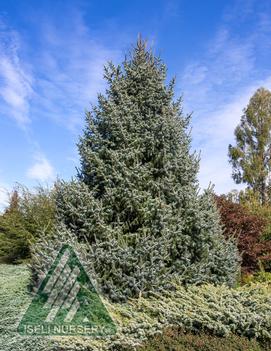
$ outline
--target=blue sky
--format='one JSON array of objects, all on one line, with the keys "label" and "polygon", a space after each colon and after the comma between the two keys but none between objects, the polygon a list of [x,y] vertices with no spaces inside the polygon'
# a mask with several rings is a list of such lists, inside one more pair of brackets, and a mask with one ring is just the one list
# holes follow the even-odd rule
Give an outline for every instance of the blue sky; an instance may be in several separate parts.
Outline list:
[{"label": "blue sky", "polygon": [[228,163],[227,152],[228,143],[233,142],[233,132],[250,97],[257,88],[261,86],[271,89],[271,2],[267,0],[229,0],[133,1],[60,1],[54,0],[38,1],[0,0],[0,207],[6,202],[6,189],[10,190],[16,181],[31,187],[39,183],[51,184],[56,177],[67,179],[74,175],[78,159],[76,144],[84,122],[84,111],[90,108],[90,104],[95,102],[97,93],[103,91],[105,87],[102,77],[104,64],[109,60],[119,63],[135,41],[139,32],[144,36],[168,65],[168,77],[177,76],[176,94],[184,96],[185,112],[193,111],[193,148],[201,153],[200,186],[205,187],[212,181],[218,194],[238,187],[231,181],[231,169]]}]

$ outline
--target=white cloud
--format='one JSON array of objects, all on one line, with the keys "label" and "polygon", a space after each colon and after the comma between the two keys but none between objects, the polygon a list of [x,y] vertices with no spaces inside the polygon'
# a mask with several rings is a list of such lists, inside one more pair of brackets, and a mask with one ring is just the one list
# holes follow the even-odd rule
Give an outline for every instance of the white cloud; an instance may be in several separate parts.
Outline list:
[{"label": "white cloud", "polygon": [[[72,18],[64,29],[56,26],[54,21],[47,18],[41,31],[42,43],[38,60],[35,65],[37,67],[43,66],[42,77],[37,77],[37,94],[34,108],[36,115],[51,119],[69,129],[77,134],[83,123],[85,110],[89,108],[91,103],[95,102],[97,97],[98,92],[104,91],[105,85],[103,78],[103,68],[105,63],[109,60],[119,57],[119,51],[105,47],[99,40],[95,40],[85,25],[81,13],[75,11]],[[69,34],[67,38],[67,30]]]},{"label": "white cloud", "polygon": [[0,214],[8,204],[9,197],[7,188],[3,185],[0,185]]},{"label": "white cloud", "polygon": [[195,63],[196,64],[189,64],[185,69],[184,74],[182,78],[183,81],[189,82],[193,85],[198,84],[205,80],[208,70],[208,69],[206,66]]},{"label": "white cloud", "polygon": [[53,167],[44,155],[39,155],[37,156],[36,157],[36,162],[31,166],[27,172],[27,176],[32,179],[43,182],[53,180],[55,177],[55,172]]},{"label": "white cloud", "polygon": [[[56,173],[49,160],[40,152],[39,137],[44,131],[37,127],[47,120],[59,124],[62,128],[66,128],[77,135],[84,122],[85,109],[90,108],[90,103],[95,102],[99,91],[104,91],[105,86],[103,78],[103,67],[107,60],[120,58],[120,51],[111,48],[118,46],[115,42],[108,46],[102,43],[101,36],[96,39],[85,25],[82,13],[71,10],[70,4],[65,11],[71,11],[63,15],[70,19],[59,26],[58,18],[44,14],[38,20],[33,17],[33,24],[37,21],[34,34],[35,42],[34,48],[30,43],[25,42],[26,37],[20,37],[18,33],[11,29],[0,20],[0,117],[5,116],[14,119],[23,130],[25,139],[33,153],[37,155],[31,166],[25,173],[28,178],[43,182],[53,180]],[[2,199],[4,204],[4,196],[0,193],[0,208]]]},{"label": "white cloud", "polygon": [[30,121],[29,112],[29,104],[32,93],[32,78],[24,69],[19,57],[19,38],[16,32],[9,30],[4,24],[0,22],[0,95],[6,106],[2,106],[2,110],[10,117],[16,120],[19,125],[24,128]]},{"label": "white cloud", "polygon": [[231,177],[231,167],[228,161],[228,145],[234,142],[234,130],[239,122],[244,109],[248,103],[250,98],[257,89],[262,86],[271,89],[271,70],[258,65],[256,60],[265,55],[270,56],[270,43],[266,39],[271,33],[271,15],[265,16],[261,13],[250,12],[249,7],[245,17],[243,15],[242,21],[246,21],[246,16],[254,16],[253,24],[244,37],[238,33],[232,34],[231,29],[234,23],[228,21],[238,20],[237,14],[227,15],[227,19],[220,27],[201,55],[184,69],[181,79],[180,89],[184,94],[185,110],[194,111],[193,118],[193,144],[195,148],[201,150],[201,159],[199,179],[202,187],[207,187],[210,182],[215,183],[215,190],[219,193],[227,192],[234,188],[242,187],[235,184]]},{"label": "white cloud", "polygon": [[253,75],[255,61],[253,44],[255,38],[247,38],[245,41],[240,39],[234,38],[230,35],[229,30],[223,26],[216,34],[207,47],[201,59],[191,63],[185,68],[181,78],[180,86],[184,92],[184,96],[187,107],[194,110],[196,108],[201,114],[209,112],[215,107],[220,106],[230,101],[235,93],[235,88],[247,80],[248,75]]},{"label": "white cloud", "polygon": [[200,145],[201,151],[201,161],[199,178],[202,187],[207,187],[210,182],[215,182],[215,188],[217,192],[224,193],[234,188],[239,188],[244,187],[241,185],[237,186],[231,178],[231,167],[228,161],[228,146],[230,143],[234,143],[234,129],[240,121],[240,118],[243,113],[243,110],[249,102],[249,100],[258,87],[263,86],[271,90],[271,76],[266,79],[258,81],[246,88],[238,92],[229,103],[227,103],[201,119],[201,123],[195,123],[193,134],[198,145]]}]

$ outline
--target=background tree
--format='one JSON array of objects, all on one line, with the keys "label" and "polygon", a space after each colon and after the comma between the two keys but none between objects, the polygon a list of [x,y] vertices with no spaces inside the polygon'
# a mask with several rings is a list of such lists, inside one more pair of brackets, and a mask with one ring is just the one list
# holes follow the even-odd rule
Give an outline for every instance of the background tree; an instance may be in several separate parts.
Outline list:
[{"label": "background tree", "polygon": [[55,222],[55,202],[53,194],[53,191],[42,187],[38,187],[32,192],[24,186],[18,185],[11,194],[8,206],[0,217],[0,261],[10,263],[19,263],[30,258],[30,245],[36,241],[40,234],[48,236],[50,234]]},{"label": "background tree", "polygon": [[260,88],[255,93],[250,100],[248,105],[244,112],[240,123],[235,130],[236,146],[229,145],[229,152],[230,162],[233,168],[233,178],[236,183],[246,183],[259,197],[260,202],[263,204],[267,203],[270,183],[271,157],[271,92],[264,88]]},{"label": "background tree", "polygon": [[237,240],[239,251],[242,257],[242,273],[255,273],[259,268],[260,262],[268,272],[270,270],[271,256],[271,240],[265,239],[263,238],[266,227],[268,224],[267,219],[260,213],[256,212],[252,213],[251,210],[240,204],[241,203],[232,202],[229,197],[224,195],[220,196],[216,196],[215,198],[220,214],[225,236],[230,237],[234,236]]},{"label": "background tree", "polygon": [[86,114],[86,127],[79,143],[81,163],[77,181],[58,184],[57,199],[58,218],[82,240],[86,240],[90,245],[95,272],[100,288],[114,300],[124,299],[168,286],[173,279],[180,281],[185,284],[208,282],[234,284],[238,268],[237,249],[233,243],[224,239],[219,221],[219,216],[209,191],[199,197],[197,175],[199,162],[197,156],[190,151],[191,140],[189,129],[190,116],[183,115],[181,100],[174,100],[174,80],[165,86],[166,67],[146,46],[145,42],[139,40],[131,55],[127,57],[122,66],[116,66],[111,63],[105,68],[105,78],[108,84],[106,95],[98,95],[98,105]]}]

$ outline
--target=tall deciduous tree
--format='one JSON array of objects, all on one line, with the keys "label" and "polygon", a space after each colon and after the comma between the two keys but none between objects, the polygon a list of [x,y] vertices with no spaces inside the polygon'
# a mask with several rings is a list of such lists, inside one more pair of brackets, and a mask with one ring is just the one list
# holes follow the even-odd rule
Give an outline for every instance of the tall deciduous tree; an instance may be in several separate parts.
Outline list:
[{"label": "tall deciduous tree", "polygon": [[271,157],[271,91],[260,87],[251,98],[247,107],[245,110],[240,123],[235,130],[236,146],[229,145],[229,152],[230,162],[233,168],[233,178],[237,184],[242,183],[246,183],[258,196],[262,204],[266,203],[268,199],[268,193],[270,185]]},{"label": "tall deciduous tree", "polygon": [[108,65],[104,73],[109,86],[105,95],[99,95],[97,106],[86,115],[86,127],[79,144],[79,151],[81,158],[81,167],[79,173],[79,182],[59,185],[57,200],[59,217],[80,239],[84,238],[90,243],[93,256],[93,264],[101,289],[113,299],[122,299],[166,286],[175,278],[184,283],[223,282],[230,284],[234,283],[238,266],[236,249],[234,243],[224,240],[219,222],[219,217],[209,192],[199,197],[197,176],[199,160],[190,150],[191,138],[188,130],[190,117],[183,114],[181,100],[174,100],[174,81],[165,86],[166,67],[152,52],[147,50],[145,42],[139,40],[130,57],[125,60],[122,66]]}]

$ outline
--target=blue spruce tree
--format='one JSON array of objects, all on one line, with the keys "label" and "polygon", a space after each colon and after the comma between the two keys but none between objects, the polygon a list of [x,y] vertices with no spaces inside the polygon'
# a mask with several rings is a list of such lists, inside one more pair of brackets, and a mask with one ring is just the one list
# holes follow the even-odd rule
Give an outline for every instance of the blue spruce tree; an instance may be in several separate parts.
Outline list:
[{"label": "blue spruce tree", "polygon": [[139,39],[136,46],[128,58],[119,67],[109,63],[105,70],[105,76],[108,86],[105,95],[99,95],[97,106],[87,113],[85,130],[78,144],[81,162],[77,180],[69,183],[62,182],[58,185],[57,202],[59,220],[78,236],[78,240],[83,240],[88,242],[96,278],[103,292],[114,300],[121,300],[163,288],[170,288],[173,281],[185,284],[200,284],[205,282],[235,284],[238,268],[238,256],[235,244],[224,239],[217,212],[210,190],[200,196],[197,178],[199,163],[198,156],[191,152],[191,137],[189,131],[190,116],[183,115],[181,99],[174,101],[174,79],[166,86],[166,66],[146,47],[146,43]]}]

